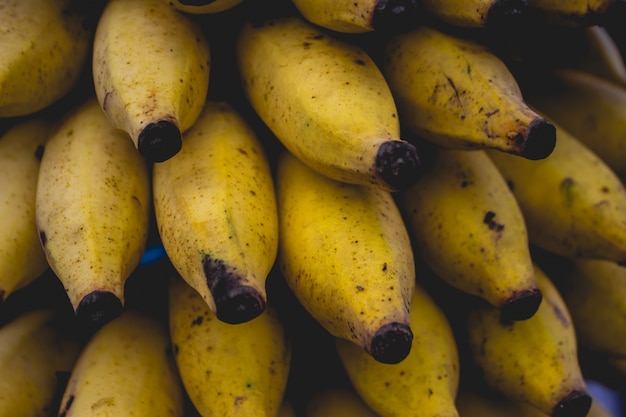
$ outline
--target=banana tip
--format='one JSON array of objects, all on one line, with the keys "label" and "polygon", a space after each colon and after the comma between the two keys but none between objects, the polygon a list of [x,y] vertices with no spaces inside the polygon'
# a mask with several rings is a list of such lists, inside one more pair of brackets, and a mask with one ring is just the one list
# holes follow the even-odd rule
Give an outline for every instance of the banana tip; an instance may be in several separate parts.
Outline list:
[{"label": "banana tip", "polygon": [[242,286],[229,289],[226,293],[216,297],[215,301],[217,318],[225,323],[236,324],[249,321],[260,315],[265,309],[265,300],[263,296],[257,289],[247,286]]},{"label": "banana tip", "polygon": [[525,320],[533,316],[540,306],[542,299],[542,292],[536,288],[535,289],[522,291],[517,293],[512,297],[508,299],[506,303],[500,309],[501,320],[506,323],[514,321]]},{"label": "banana tip", "polygon": [[88,329],[94,330],[100,328],[105,324],[121,315],[123,308],[122,300],[112,292],[106,291],[93,291],[82,298],[75,311],[77,319],[82,325]]},{"label": "banana tip", "polygon": [[523,148],[521,152],[521,156],[531,160],[537,160],[547,158],[552,152],[556,144],[556,127],[548,120],[540,118],[540,119],[535,120],[530,124],[526,140]]},{"label": "banana tip", "polygon": [[172,157],[179,152],[182,147],[182,135],[178,126],[171,121],[163,120],[146,125],[139,135],[137,144],[138,150],[148,162],[162,162]]},{"label": "banana tip", "polygon": [[378,150],[375,161],[376,171],[383,181],[394,190],[404,190],[417,181],[421,175],[422,169],[417,149],[413,144],[403,140],[390,140],[382,143]]},{"label": "banana tip", "polygon": [[504,27],[509,25],[512,23],[516,23],[523,17],[528,6],[527,1],[523,0],[495,0],[489,9],[487,16],[486,25],[493,27]]},{"label": "banana tip", "polygon": [[550,417],[586,417],[591,407],[592,398],[588,392],[581,390],[574,390],[567,395],[557,404]]},{"label": "banana tip", "polygon": [[375,31],[396,31],[414,26],[419,12],[418,0],[376,0],[374,11],[372,18],[372,26]]},{"label": "banana tip", "polygon": [[394,322],[382,326],[376,333],[373,338],[371,345],[371,354],[374,359],[381,363],[392,364],[398,363],[405,359],[410,352],[413,336],[411,329],[407,324]]}]

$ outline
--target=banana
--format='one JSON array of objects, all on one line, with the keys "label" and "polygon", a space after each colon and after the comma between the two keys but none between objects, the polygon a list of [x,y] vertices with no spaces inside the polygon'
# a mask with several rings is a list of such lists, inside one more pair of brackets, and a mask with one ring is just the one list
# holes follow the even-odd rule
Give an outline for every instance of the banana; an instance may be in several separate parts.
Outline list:
[{"label": "banana", "polygon": [[583,27],[587,48],[579,60],[576,68],[586,72],[594,74],[602,78],[619,84],[626,87],[626,63],[623,55],[616,40],[611,33],[606,27],[597,25]]},{"label": "banana", "polygon": [[383,364],[376,361],[356,346],[342,339],[336,339],[336,348],[342,364],[357,393],[372,410],[382,417],[418,416],[429,417],[459,417],[455,402],[460,379],[460,364],[456,341],[449,321],[443,311],[425,288],[418,284],[415,288],[411,304],[410,319],[414,337],[410,352],[404,360],[396,364]]},{"label": "banana", "polygon": [[291,343],[281,319],[272,305],[268,305],[264,312],[252,320],[239,324],[224,323],[212,313],[200,295],[177,274],[172,274],[170,278],[168,307],[170,335],[175,359],[181,380],[192,403],[202,417],[275,417],[282,405],[290,369],[291,355]]},{"label": "banana", "polygon": [[557,143],[554,151],[548,158],[538,161],[530,161],[513,155],[492,151],[486,151],[507,180],[519,204],[525,219],[530,243],[549,252],[566,257],[584,257],[605,259],[620,262],[626,261],[626,190],[614,171],[578,139],[555,123],[557,127]]},{"label": "banana", "polygon": [[153,196],[156,219],[160,237],[169,258],[186,281],[201,294],[213,313],[221,320],[233,324],[251,320],[264,310],[266,303],[265,281],[277,255],[278,239],[278,224],[276,198],[270,165],[259,139],[242,115],[226,102],[208,101],[197,122],[184,136],[185,146],[176,156],[153,167]]},{"label": "banana", "polygon": [[0,229],[2,233],[0,240],[0,303],[15,291],[24,287],[33,282],[48,269],[48,264],[37,233],[35,214],[35,206],[38,175],[43,148],[51,129],[51,123],[41,117],[28,117],[10,127],[0,138],[0,180],[2,184],[0,188]]},{"label": "banana", "polygon": [[522,16],[524,16],[527,6],[526,0],[474,0],[470,1],[464,0],[421,0],[421,6],[427,11],[441,21],[453,26],[464,28],[483,28],[502,27],[513,22],[517,23]]},{"label": "banana", "polygon": [[387,190],[399,190],[413,182],[419,175],[421,167],[415,145],[399,138],[400,128],[395,103],[384,77],[371,57],[359,46],[335,38],[297,15],[263,21],[258,24],[244,22],[236,41],[237,62],[245,94],[254,110],[281,143],[293,154],[313,169],[333,179],[349,183],[377,186]]},{"label": "banana", "polygon": [[411,30],[397,35],[387,41],[384,50],[383,70],[398,107],[400,119],[417,135],[442,147],[461,149],[493,149],[530,159],[543,159],[553,151],[556,138],[555,128],[550,121],[538,114],[525,103],[517,81],[505,64],[492,50],[468,37],[463,38],[426,25],[421,25]]},{"label": "banana", "polygon": [[152,317],[137,310],[127,309],[119,316],[104,325],[88,340],[76,362],[62,396],[58,417],[118,416],[155,417],[183,417],[184,405],[183,388],[176,370],[166,326]]},{"label": "banana", "polygon": [[0,117],[14,117],[32,114],[49,106],[67,95],[77,84],[88,59],[93,29],[87,22],[87,17],[77,11],[71,0],[7,0],[2,2],[0,17],[0,42],[3,46],[0,52]]},{"label": "banana", "polygon": [[58,374],[71,372],[81,350],[81,344],[62,331],[60,320],[54,310],[38,308],[21,313],[0,328],[0,362],[5,376],[0,381],[0,417],[46,417],[52,414],[55,393],[57,389],[57,380]]},{"label": "banana", "polygon": [[330,30],[342,33],[362,33],[393,29],[397,30],[413,23],[417,18],[419,11],[419,2],[415,0],[339,0],[290,0],[305,19],[314,24]]},{"label": "banana", "polygon": [[212,14],[227,11],[242,3],[244,0],[162,0],[177,10],[185,13],[194,14]]},{"label": "banana", "polygon": [[182,148],[182,135],[195,121],[201,110],[207,95],[210,75],[210,44],[199,24],[161,0],[111,0],[106,3],[96,26],[92,57],[92,72],[96,95],[102,108],[115,127],[127,132],[139,152],[150,162],[161,162],[174,156]]},{"label": "banana", "polygon": [[123,132],[113,128],[94,96],[87,100],[80,103],[63,118],[49,135],[39,169],[35,210],[37,230],[49,265],[66,290],[68,298],[79,320],[88,327],[96,328],[121,313],[124,303],[124,283],[138,265],[147,242],[151,206],[149,173],[146,163]]},{"label": "banana", "polygon": [[524,90],[528,102],[573,135],[594,152],[621,178],[626,178],[626,139],[623,133],[626,128],[626,87],[588,72],[576,69],[554,69],[546,78],[546,82],[538,82],[536,86],[531,85]]},{"label": "banana", "polygon": [[543,300],[536,313],[527,320],[512,322],[503,322],[497,309],[490,306],[469,308],[466,317],[467,348],[487,385],[511,399],[524,402],[554,417],[584,417],[589,410],[591,399],[578,361],[575,329],[567,307],[557,289],[542,269],[535,265],[535,273],[543,296]]},{"label": "banana", "polygon": [[307,401],[305,405],[304,417],[379,417],[375,412],[368,407],[360,396],[350,387],[329,387],[320,391],[313,393]]},{"label": "banana", "polygon": [[550,25],[579,26],[587,26],[595,24],[603,23],[605,18],[611,11],[613,5],[618,5],[621,0],[570,0],[566,1],[560,0],[527,0],[529,11],[534,21]]},{"label": "banana", "polygon": [[331,179],[311,169],[287,150],[279,156],[276,175],[278,203],[279,231],[278,267],[296,298],[317,322],[332,335],[346,340],[363,349],[376,360],[385,363],[401,362],[409,352],[413,336],[409,323],[409,311],[416,277],[412,247],[405,225],[391,193],[377,187],[345,183]]},{"label": "banana", "polygon": [[523,320],[533,315],[541,302],[541,296],[534,274],[525,221],[518,203],[499,170],[483,150],[472,151],[441,148],[437,151],[419,180],[412,186],[400,194],[398,200],[415,247],[421,259],[442,279],[457,289],[481,298],[500,309],[505,320]]}]

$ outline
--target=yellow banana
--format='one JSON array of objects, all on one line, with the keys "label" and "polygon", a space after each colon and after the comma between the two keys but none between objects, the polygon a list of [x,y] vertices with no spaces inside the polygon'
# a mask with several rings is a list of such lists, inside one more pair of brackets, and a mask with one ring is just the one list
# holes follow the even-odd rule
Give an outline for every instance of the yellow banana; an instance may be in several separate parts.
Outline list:
[{"label": "yellow banana", "polygon": [[111,0],[106,3],[98,21],[93,47],[92,70],[96,95],[101,106],[114,126],[128,133],[139,152],[150,162],[161,162],[174,156],[182,148],[182,135],[196,120],[207,96],[210,72],[210,47],[207,38],[198,23],[171,7],[162,0]]},{"label": "yellow banana", "polygon": [[404,360],[396,364],[383,364],[376,361],[356,346],[341,339],[336,339],[337,352],[350,380],[364,402],[381,417],[410,417],[414,416],[433,417],[459,417],[455,403],[460,377],[460,364],[456,341],[450,324],[444,312],[426,290],[419,283],[415,288],[411,304],[410,319],[414,336],[410,352]]},{"label": "yellow banana", "polygon": [[598,258],[626,262],[626,190],[616,174],[594,153],[579,140],[555,122],[557,129],[557,142],[554,152],[547,158],[540,161],[531,161],[501,152],[487,151],[508,182],[519,204],[525,219],[530,243],[540,248],[561,256]]},{"label": "yellow banana", "polygon": [[552,25],[579,26],[585,26],[602,23],[614,4],[618,4],[621,0],[527,0],[528,6],[533,20]]},{"label": "yellow banana", "polygon": [[0,54],[0,117],[11,117],[32,114],[56,102],[69,93],[77,84],[87,61],[90,49],[93,29],[86,21],[87,17],[76,10],[72,0],[4,0],[0,17],[0,43],[2,47]]},{"label": "yellow banana", "polygon": [[484,45],[469,38],[463,38],[426,25],[420,26],[391,38],[385,45],[383,70],[398,107],[400,119],[417,135],[442,147],[470,149],[494,149],[532,159],[546,158],[554,148],[556,136],[554,127],[548,120],[529,108],[523,98],[516,80],[503,61],[492,51]]},{"label": "yellow banana", "polygon": [[5,375],[0,381],[0,417],[46,417],[52,414],[55,393],[57,389],[57,375],[71,371],[80,352],[81,344],[64,332],[54,310],[44,309],[36,309],[21,313],[0,328],[0,363]]},{"label": "yellow banana", "polygon": [[269,305],[263,313],[246,323],[232,324],[222,322],[211,312],[200,295],[177,275],[170,276],[169,297],[169,324],[175,359],[182,382],[191,401],[202,417],[275,417],[282,405],[291,363],[291,344],[282,322],[273,306]]},{"label": "yellow banana", "polygon": [[584,417],[589,410],[591,399],[578,361],[575,329],[568,310],[557,289],[543,270],[536,266],[536,276],[544,299],[536,313],[530,319],[514,322],[503,322],[498,311],[490,306],[472,308],[468,310],[465,330],[467,335],[468,348],[473,360],[483,376],[484,380],[490,387],[511,399],[527,403],[554,417]]},{"label": "yellow banana", "polygon": [[49,136],[40,166],[36,194],[36,221],[40,240],[51,268],[63,284],[70,302],[79,320],[89,326],[97,327],[119,314],[124,306],[124,283],[138,265],[147,241],[151,205],[148,166],[124,133],[114,128],[100,108],[94,96],[78,105],[62,119]]},{"label": "yellow banana", "polygon": [[33,117],[14,124],[0,138],[0,180],[2,184],[0,188],[0,229],[2,233],[0,239],[0,303],[13,292],[31,283],[48,269],[48,264],[37,233],[35,211],[38,174],[44,146],[51,129],[51,123],[42,118]]},{"label": "yellow banana", "polygon": [[416,276],[412,249],[407,230],[391,193],[376,187],[351,184],[333,180],[309,168],[290,152],[286,151],[279,156],[276,175],[277,184],[279,227],[278,265],[287,283],[300,303],[331,335],[347,340],[365,351],[378,361],[385,363],[400,362],[409,352],[413,335],[409,323],[409,312]]},{"label": "yellow banana", "polygon": [[329,387],[314,393],[307,400],[305,406],[304,417],[379,417],[363,400],[351,387]]},{"label": "yellow banana", "polygon": [[330,30],[342,33],[363,33],[381,30],[398,30],[417,21],[418,9],[418,0],[395,0],[391,1],[375,0],[291,0],[303,17],[312,23]]},{"label": "yellow banana", "polygon": [[239,323],[250,320],[262,312],[266,303],[265,281],[277,255],[278,239],[278,223],[275,191],[269,162],[259,139],[243,117],[230,105],[224,102],[208,101],[197,122],[184,136],[185,146],[176,156],[153,167],[153,197],[156,218],[160,236],[168,256],[183,278],[199,292],[220,320],[230,323]]},{"label": "yellow banana", "polygon": [[421,0],[422,7],[438,19],[448,24],[464,28],[483,28],[502,27],[513,22],[518,22],[520,18],[524,15],[527,8],[527,2],[524,0],[474,0],[470,1],[464,0]]},{"label": "yellow banana", "polygon": [[419,180],[399,196],[399,202],[417,252],[437,276],[459,290],[484,299],[501,310],[504,320],[521,320],[532,316],[540,305],[541,297],[534,274],[525,221],[515,197],[497,167],[482,150],[459,150],[442,148],[436,153]]},{"label": "yellow banana", "polygon": [[400,128],[395,103],[384,77],[371,57],[358,46],[335,38],[296,15],[265,21],[254,25],[249,21],[244,23],[237,40],[237,60],[245,94],[257,114],[286,148],[313,169],[333,179],[349,183],[373,185],[389,190],[402,189],[419,177],[420,165],[415,145],[399,138]]},{"label": "yellow banana", "polygon": [[229,10],[242,3],[244,0],[162,0],[166,3],[176,9],[185,13],[196,14],[211,14],[223,12]]},{"label": "yellow banana", "polygon": [[560,69],[551,71],[546,83],[540,82],[535,86],[530,85],[524,92],[528,102],[572,134],[597,155],[621,178],[626,178],[626,138],[623,133],[626,128],[626,87],[590,73],[575,69]]},{"label": "yellow banana", "polygon": [[141,417],[183,417],[184,406],[183,388],[178,375],[172,355],[167,329],[162,323],[144,313],[128,308],[118,317],[107,323],[91,336],[81,352],[71,374],[62,396],[59,413],[60,417],[132,416]]}]

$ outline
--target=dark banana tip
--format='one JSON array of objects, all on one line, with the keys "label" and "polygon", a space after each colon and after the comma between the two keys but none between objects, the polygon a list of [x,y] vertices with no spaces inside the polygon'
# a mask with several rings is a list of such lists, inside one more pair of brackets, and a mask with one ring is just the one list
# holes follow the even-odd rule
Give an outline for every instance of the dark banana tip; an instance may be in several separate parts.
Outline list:
[{"label": "dark banana tip", "polygon": [[381,144],[378,150],[375,160],[375,166],[377,173],[385,182],[389,186],[394,190],[401,191],[407,188],[417,181],[421,175],[423,170],[418,154],[417,148],[412,144],[403,140],[390,140]]},{"label": "dark banana tip", "polygon": [[416,25],[418,12],[418,2],[415,0],[377,0],[375,6],[372,17],[372,26],[373,30],[378,31],[394,32],[404,30]]},{"label": "dark banana tip", "polygon": [[374,336],[371,345],[371,356],[379,362],[387,364],[395,364],[401,362],[409,354],[413,338],[413,334],[410,328],[407,324],[394,322],[385,325],[380,328]]},{"label": "dark banana tip", "polygon": [[542,292],[538,289],[534,289],[518,292],[512,297],[501,307],[500,311],[501,321],[505,323],[516,321],[525,320],[533,316],[540,306],[542,299]]},{"label": "dark banana tip", "polygon": [[552,152],[556,144],[556,128],[548,119],[539,118],[531,122],[525,143],[520,155],[525,158],[532,160],[539,160],[548,157]]},{"label": "dark banana tip", "polygon": [[265,309],[266,304],[264,296],[255,288],[248,286],[229,287],[224,293],[215,296],[216,312],[217,318],[225,323],[234,324],[244,323],[253,319],[260,315]]},{"label": "dark banana tip", "polygon": [[526,0],[501,0],[497,1],[494,1],[489,9],[487,16],[486,25],[487,27],[506,28],[511,24],[515,24],[519,23],[521,18],[525,15],[528,5]]},{"label": "dark banana tip", "polygon": [[83,297],[76,309],[76,314],[77,320],[86,330],[96,330],[105,324],[121,315],[123,308],[123,303],[116,295],[108,291],[94,291]]},{"label": "dark banana tip", "polygon": [[215,2],[217,0],[178,0],[177,2],[182,5],[187,6],[203,6],[211,4]]},{"label": "dark banana tip", "polygon": [[552,417],[586,417],[591,407],[592,398],[588,392],[579,390],[576,390],[571,392],[566,396],[556,405],[551,414]]},{"label": "dark banana tip", "polygon": [[180,130],[175,124],[170,121],[158,121],[147,125],[138,136],[138,152],[149,162],[162,162],[172,157],[179,152],[182,147],[182,135]]}]

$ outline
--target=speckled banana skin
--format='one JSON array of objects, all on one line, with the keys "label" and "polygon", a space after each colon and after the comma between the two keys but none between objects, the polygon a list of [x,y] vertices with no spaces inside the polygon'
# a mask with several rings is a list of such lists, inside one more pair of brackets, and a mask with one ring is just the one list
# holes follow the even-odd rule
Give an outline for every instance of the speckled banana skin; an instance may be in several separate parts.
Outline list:
[{"label": "speckled banana skin", "polygon": [[366,404],[380,416],[387,417],[413,416],[434,417],[459,417],[455,403],[460,377],[460,365],[456,341],[449,322],[444,313],[427,291],[422,286],[416,285],[411,304],[410,320],[414,336],[410,353],[402,362],[395,364],[381,364],[357,346],[342,339],[336,339],[337,351],[345,370],[355,389]]},{"label": "speckled banana skin", "polygon": [[278,237],[278,223],[275,190],[269,163],[264,150],[255,133],[242,116],[227,103],[208,101],[198,121],[185,135],[185,146],[178,155],[153,167],[153,197],[158,230],[169,258],[185,280],[200,293],[211,310],[222,320],[233,323],[250,320],[263,311],[266,303],[265,281],[277,255]]},{"label": "speckled banana skin", "polygon": [[174,273],[170,278],[169,297],[169,325],[174,354],[181,380],[192,403],[203,417],[275,417],[283,403],[291,362],[291,344],[276,310],[270,305],[258,317],[245,323],[235,324],[224,323],[212,313],[200,295]]},{"label": "speckled banana skin", "polygon": [[113,416],[158,417],[184,417],[183,389],[172,356],[167,328],[153,318],[134,310],[129,309],[99,329],[88,341],[82,350],[73,369],[62,397],[58,417]]},{"label": "speckled banana skin", "polygon": [[[279,226],[279,243],[278,264],[288,284],[304,308],[332,335],[350,341],[382,362],[398,362],[407,354],[412,336],[409,327],[409,309],[416,277],[412,247],[402,217],[390,193],[379,188],[344,183],[330,179],[309,168],[288,151],[280,155],[277,168],[277,183]],[[394,332],[398,338],[392,341]]]},{"label": "speckled banana skin", "polygon": [[[91,306],[105,317],[94,316],[96,320],[112,318],[106,315],[117,315],[124,302],[124,283],[139,263],[147,240],[151,205],[149,176],[147,165],[124,133],[114,128],[93,97],[75,107],[55,128],[48,139],[40,167],[36,197],[36,219],[38,232],[50,266],[62,283],[73,308],[79,316],[91,315]],[[97,304],[104,302],[98,295],[106,294],[105,299],[112,303],[105,307]]]},{"label": "speckled banana skin", "polygon": [[0,138],[0,202],[0,255],[0,303],[14,291],[23,287],[34,281],[49,267],[37,233],[35,217],[35,205],[40,161],[50,129],[50,123],[40,118],[29,118],[15,125]]},{"label": "speckled banana skin", "polygon": [[85,23],[84,18],[69,7],[71,0],[11,0],[2,2],[0,6],[0,43],[2,47],[0,51],[0,117],[21,116],[34,113],[52,104],[67,94],[76,84],[88,58],[92,29]]}]

